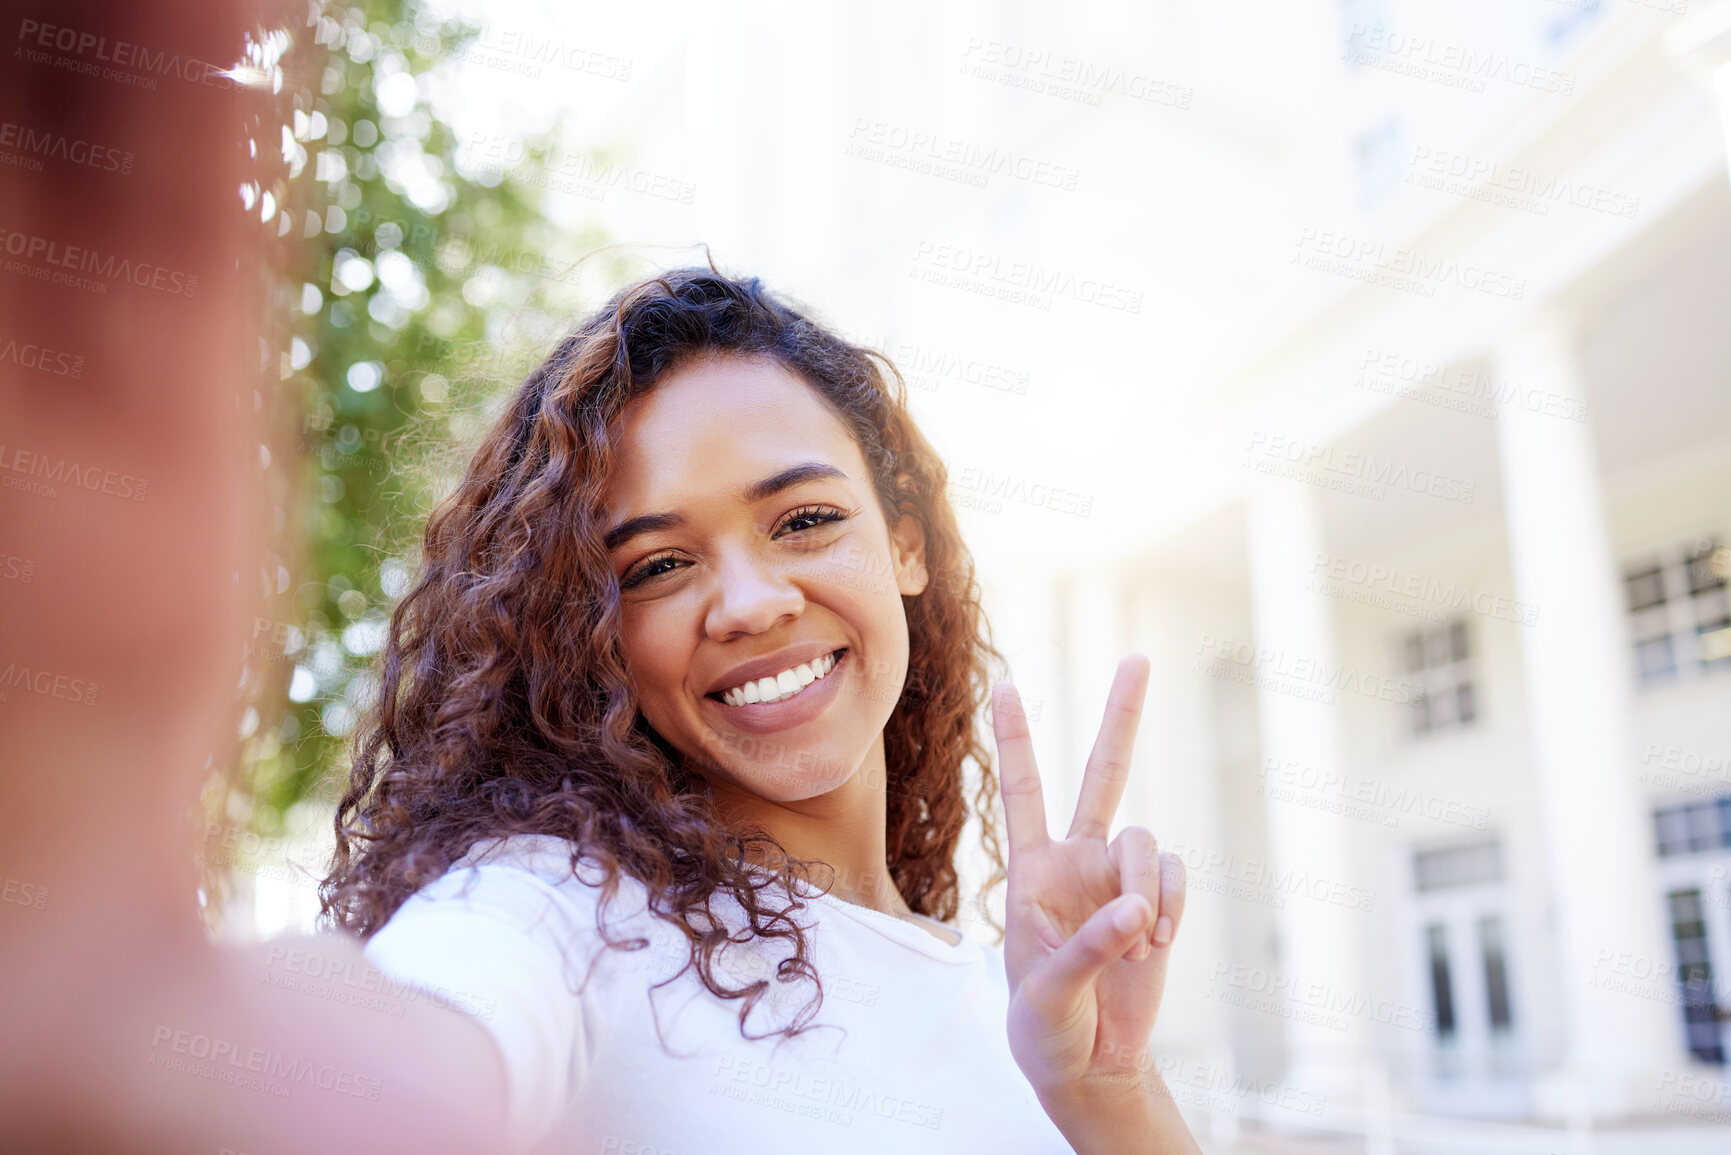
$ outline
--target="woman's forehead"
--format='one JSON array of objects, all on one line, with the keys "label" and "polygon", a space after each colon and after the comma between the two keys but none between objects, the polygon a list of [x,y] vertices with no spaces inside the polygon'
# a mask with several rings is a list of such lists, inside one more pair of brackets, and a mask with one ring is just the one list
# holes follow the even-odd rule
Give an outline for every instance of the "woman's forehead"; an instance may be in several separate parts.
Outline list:
[{"label": "woman's forehead", "polygon": [[850,477],[864,478],[864,459],[845,426],[809,384],[778,363],[766,358],[713,357],[683,365],[666,374],[651,390],[630,402],[620,416],[607,504],[622,515],[644,511],[624,506],[648,505],[693,490],[727,494],[787,467],[812,460],[832,464]]}]

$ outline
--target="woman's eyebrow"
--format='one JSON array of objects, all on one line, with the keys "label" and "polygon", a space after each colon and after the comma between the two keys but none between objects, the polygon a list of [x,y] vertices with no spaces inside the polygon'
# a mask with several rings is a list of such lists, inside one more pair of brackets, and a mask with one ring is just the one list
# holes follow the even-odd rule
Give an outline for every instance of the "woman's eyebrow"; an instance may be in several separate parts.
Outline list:
[{"label": "woman's eyebrow", "polygon": [[[847,475],[833,466],[819,462],[806,462],[791,467],[749,485],[741,495],[747,504],[754,504],[794,486],[814,480],[833,478],[848,480]],[[605,534],[603,541],[605,551],[611,552],[638,535],[685,525],[683,514],[663,512],[637,516],[620,523]]]}]

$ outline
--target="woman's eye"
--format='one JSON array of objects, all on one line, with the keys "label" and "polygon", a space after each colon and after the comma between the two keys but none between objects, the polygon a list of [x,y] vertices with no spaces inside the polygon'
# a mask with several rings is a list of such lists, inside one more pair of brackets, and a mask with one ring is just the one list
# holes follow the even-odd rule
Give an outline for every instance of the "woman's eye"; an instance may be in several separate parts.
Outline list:
[{"label": "woman's eye", "polygon": [[782,524],[782,529],[789,532],[803,532],[823,524],[844,521],[849,515],[830,507],[812,507],[793,511]]},{"label": "woman's eye", "polygon": [[670,571],[666,568],[657,568],[662,566],[671,567],[678,559],[671,556],[663,556],[648,560],[629,572],[620,581],[620,588],[629,589],[647,580]]},{"label": "woman's eye", "polygon": [[[825,524],[844,521],[851,517],[850,513],[829,506],[814,506],[795,510],[779,524],[776,535],[807,532]],[[619,588],[629,589],[670,572],[683,563],[673,554],[648,558],[629,571],[620,579]]]}]

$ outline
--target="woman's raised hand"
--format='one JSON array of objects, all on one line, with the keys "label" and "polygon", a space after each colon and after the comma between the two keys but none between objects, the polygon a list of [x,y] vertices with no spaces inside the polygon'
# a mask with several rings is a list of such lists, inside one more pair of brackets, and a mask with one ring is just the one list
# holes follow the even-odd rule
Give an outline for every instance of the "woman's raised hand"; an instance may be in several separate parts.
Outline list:
[{"label": "woman's raised hand", "polygon": [[1140,1091],[1147,1076],[1145,1055],[1163,991],[1170,949],[1184,905],[1184,871],[1178,856],[1159,852],[1151,831],[1131,825],[1107,840],[1125,785],[1151,667],[1145,655],[1131,654],[1118,665],[1097,739],[1087,762],[1076,812],[1065,839],[1049,837],[1042,790],[1025,713],[1011,682],[993,686],[993,716],[1009,842],[1005,956],[1010,995],[1008,1028],[1011,1053],[1041,1099],[1092,1101]]}]

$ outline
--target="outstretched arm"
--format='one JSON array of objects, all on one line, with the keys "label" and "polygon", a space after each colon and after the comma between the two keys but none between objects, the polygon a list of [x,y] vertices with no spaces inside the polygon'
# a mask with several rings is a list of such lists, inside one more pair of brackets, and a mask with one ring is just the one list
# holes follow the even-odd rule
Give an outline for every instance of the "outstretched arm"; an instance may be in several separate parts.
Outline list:
[{"label": "outstretched arm", "polygon": [[[398,1017],[264,983],[268,948],[222,947],[209,942],[195,900],[194,815],[207,766],[233,758],[239,714],[235,690],[265,566],[276,572],[260,532],[272,522],[256,417],[276,373],[260,374],[260,273],[278,229],[241,209],[249,150],[276,148],[281,127],[260,121],[252,92],[199,70],[239,60],[247,32],[281,19],[305,42],[305,9],[230,0],[67,0],[1,8],[16,51],[0,70],[0,119],[48,145],[37,169],[0,165],[4,269],[0,271],[0,465],[0,572],[0,893],[0,1150],[139,1152],[496,1152],[505,1109],[501,1063],[482,1026],[458,1011],[413,1000]],[[298,944],[361,978],[370,972],[353,941],[324,937]],[[116,82],[139,50],[177,62],[147,89]],[[66,150],[127,157],[128,173],[71,161]],[[18,349],[35,347],[51,366],[79,365],[82,373],[46,372]]]}]

